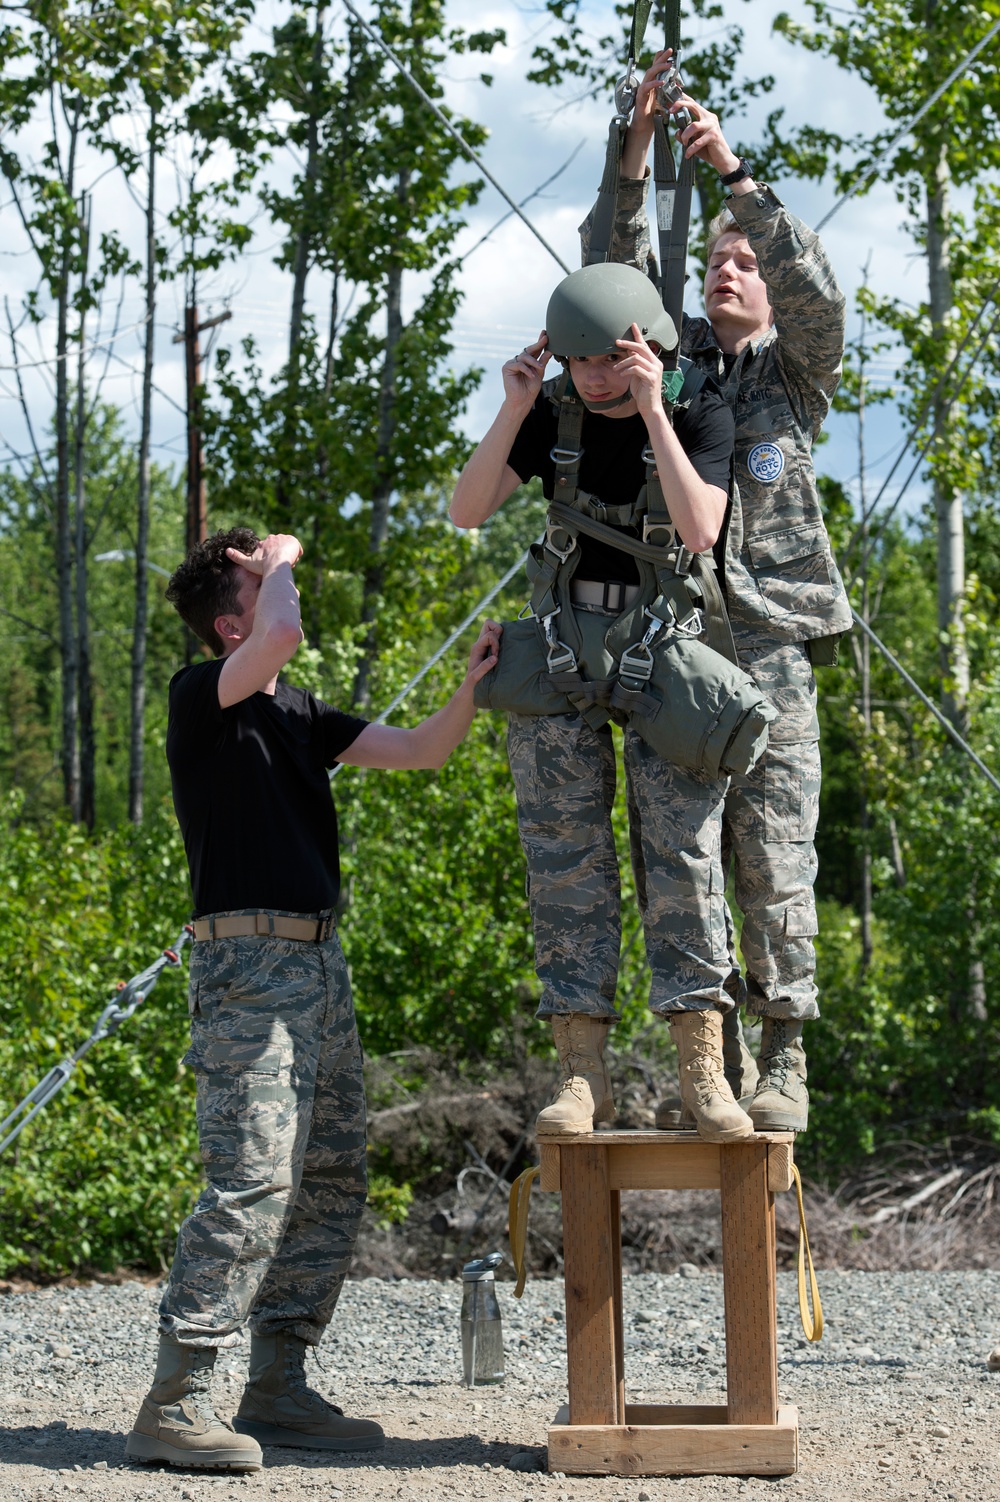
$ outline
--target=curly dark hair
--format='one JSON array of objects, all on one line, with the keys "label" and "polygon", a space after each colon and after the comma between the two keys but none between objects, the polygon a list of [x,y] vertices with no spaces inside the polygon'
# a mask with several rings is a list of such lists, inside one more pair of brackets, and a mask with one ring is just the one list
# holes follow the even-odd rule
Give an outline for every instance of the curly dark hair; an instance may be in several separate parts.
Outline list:
[{"label": "curly dark hair", "polygon": [[251,556],[259,546],[261,540],[251,528],[237,527],[224,532],[220,531],[195,546],[170,578],[165,596],[175,607],[192,632],[218,656],[223,655],[224,645],[213,624],[220,614],[243,614],[238,599],[240,580],[236,565],[225,554],[229,547]]}]

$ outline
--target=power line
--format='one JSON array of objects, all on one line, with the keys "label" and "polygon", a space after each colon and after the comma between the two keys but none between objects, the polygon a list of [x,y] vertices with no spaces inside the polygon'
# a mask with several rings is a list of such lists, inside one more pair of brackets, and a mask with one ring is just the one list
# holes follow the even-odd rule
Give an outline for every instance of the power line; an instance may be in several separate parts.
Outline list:
[{"label": "power line", "polygon": [[[63,355],[57,355],[50,358],[12,364],[0,364],[0,371],[17,371],[56,365],[71,357],[78,358],[80,352],[70,349]],[[149,319],[145,316],[142,320],[104,340],[93,343],[82,352],[84,359],[96,350],[111,346],[121,338],[145,326]]]},{"label": "power line", "polygon": [[[475,606],[438,649],[378,716],[373,723],[382,724],[421,682],[427,674],[510,582],[527,561],[528,553],[524,552],[498,582]],[[331,780],[341,770],[343,763],[337,763],[330,773]]]},{"label": "power line", "polygon": [[968,756],[996,790],[1000,794],[1000,781],[982,761],[943,713],[924,692],[912,677],[857,611],[852,608],[853,618],[897,673],[917,696],[959,748]]},{"label": "power line", "polygon": [[366,34],[386,55],[460,147],[463,152],[479,169],[567,275],[571,270],[526,215],[520,206],[506,191],[485,165],[482,160],[412,75],[385,40],[361,16],[350,0],[344,0],[346,8]]},{"label": "power line", "polygon": [[[878,542],[896,511],[905,493],[938,436],[947,417],[975,368],[978,357],[1000,322],[1000,310],[998,310],[976,347],[960,381],[937,416],[931,433],[920,447],[913,465],[892,503],[878,518],[879,525],[870,538],[860,566],[864,568]],[[879,496],[883,493],[890,478],[916,434],[915,426],[892,470],[880,489]],[[862,535],[866,520],[851,539],[845,552],[845,560]],[[917,426],[927,414],[925,408]],[[867,515],[870,520],[872,513],[871,507]]]},{"label": "power line", "polygon": [[867,186],[887,158],[937,102],[952,84],[961,76],[976,57],[1000,31],[1000,20],[998,20],[930,96],[925,103],[879,155],[867,171],[832,207],[816,227],[817,234],[845,203]]}]

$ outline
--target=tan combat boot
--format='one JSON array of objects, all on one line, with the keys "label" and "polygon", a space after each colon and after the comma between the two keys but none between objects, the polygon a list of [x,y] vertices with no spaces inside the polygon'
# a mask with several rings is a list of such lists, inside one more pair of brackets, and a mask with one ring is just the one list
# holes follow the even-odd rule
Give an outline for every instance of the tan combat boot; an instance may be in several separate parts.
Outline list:
[{"label": "tan combat boot", "polygon": [[211,1375],[217,1353],[214,1348],[199,1349],[182,1346],[161,1336],[153,1385],[142,1404],[134,1426],[126,1441],[126,1455],[134,1460],[164,1461],[173,1465],[196,1468],[256,1470],[262,1466],[262,1452],[254,1439],[237,1433],[215,1415],[210,1396]]},{"label": "tan combat boot", "polygon": [[386,1438],[381,1426],[370,1420],[348,1418],[308,1385],[304,1369],[306,1341],[285,1331],[268,1336],[252,1334],[249,1377],[233,1425],[240,1434],[251,1436],[262,1444],[349,1452],[381,1448]]},{"label": "tan combat boot", "polygon": [[714,1008],[673,1013],[669,1018],[673,1040],[678,1051],[681,1097],[683,1104],[693,1115],[699,1135],[705,1140],[721,1143],[742,1139],[753,1133],[754,1123],[738,1105],[724,1074],[722,1039],[722,1014]]},{"label": "tan combat boot", "polygon": [[608,1033],[608,1023],[587,1014],[569,1014],[550,1017],[554,1039],[564,1076],[554,1101],[542,1110],[536,1120],[536,1131],[539,1136],[591,1132],[596,1122],[613,1120],[616,1114],[611,1086],[603,1056]]},{"label": "tan combat boot", "polygon": [[758,1062],[760,1077],[750,1111],[755,1128],[760,1131],[786,1131],[801,1132],[807,1130],[809,1097],[805,1082],[807,1077],[806,1058],[802,1041],[803,1021],[798,1020],[766,1017],[762,1018],[762,1039]]},{"label": "tan combat boot", "polygon": [[[722,1044],[725,1077],[735,1098],[744,1112],[748,1112],[754,1096],[759,1076],[756,1062],[746,1045],[738,1011],[735,1007],[723,1015]],[[684,1107],[679,1096],[670,1096],[656,1106],[654,1125],[657,1130],[695,1129],[693,1113]]]}]

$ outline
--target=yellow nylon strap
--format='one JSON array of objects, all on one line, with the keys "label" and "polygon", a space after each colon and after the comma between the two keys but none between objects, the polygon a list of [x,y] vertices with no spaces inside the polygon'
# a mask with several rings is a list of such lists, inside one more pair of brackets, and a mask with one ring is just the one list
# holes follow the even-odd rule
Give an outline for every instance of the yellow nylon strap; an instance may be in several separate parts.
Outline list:
[{"label": "yellow nylon strap", "polygon": [[525,1169],[512,1184],[509,1199],[509,1220],[508,1229],[516,1281],[514,1296],[518,1298],[522,1297],[526,1279],[526,1269],[524,1264],[526,1236],[531,1185],[540,1174],[540,1166]]},{"label": "yellow nylon strap", "polygon": [[[800,1230],[797,1255],[797,1275],[799,1308],[802,1327],[807,1340],[814,1343],[822,1339],[824,1324],[821,1300],[809,1244],[802,1190],[801,1177],[797,1166],[793,1164],[792,1171],[797,1196]],[[806,1275],[807,1266],[812,1309],[810,1314]]]}]

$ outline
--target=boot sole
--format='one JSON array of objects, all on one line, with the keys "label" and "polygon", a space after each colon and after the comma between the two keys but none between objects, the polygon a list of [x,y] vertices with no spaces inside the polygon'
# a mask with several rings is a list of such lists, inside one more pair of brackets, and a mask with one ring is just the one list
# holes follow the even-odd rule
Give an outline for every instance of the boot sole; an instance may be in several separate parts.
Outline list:
[{"label": "boot sole", "polygon": [[716,1144],[721,1144],[750,1139],[754,1134],[754,1128],[752,1125],[750,1131],[740,1128],[724,1132],[703,1133],[699,1131],[698,1134],[701,1140]]},{"label": "boot sole", "polygon": [[222,1448],[213,1450],[192,1451],[140,1433],[131,1433],[126,1441],[125,1454],[129,1459],[145,1461],[159,1461],[186,1468],[256,1471],[262,1468],[263,1460],[248,1457],[245,1450],[230,1450]]},{"label": "boot sole", "polygon": [[386,1444],[384,1436],[362,1436],[340,1439],[319,1435],[312,1435],[281,1426],[268,1424],[235,1416],[232,1422],[235,1430],[256,1439],[259,1444],[306,1449],[316,1449],[343,1452],[364,1451],[380,1449]]},{"label": "boot sole", "polygon": [[800,1116],[795,1116],[778,1112],[770,1112],[764,1111],[755,1113],[751,1111],[751,1118],[757,1131],[785,1131],[800,1133],[807,1130],[808,1122],[808,1116],[804,1119]]}]

